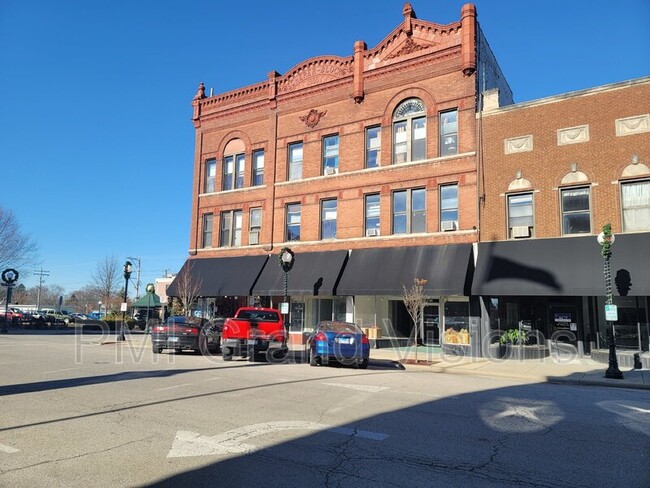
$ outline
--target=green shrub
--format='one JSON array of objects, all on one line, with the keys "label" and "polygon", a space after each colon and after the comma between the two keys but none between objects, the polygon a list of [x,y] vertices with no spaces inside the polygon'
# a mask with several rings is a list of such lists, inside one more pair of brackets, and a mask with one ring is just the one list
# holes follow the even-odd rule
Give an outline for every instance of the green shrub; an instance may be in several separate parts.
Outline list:
[{"label": "green shrub", "polygon": [[520,345],[525,344],[529,341],[528,332],[517,329],[511,328],[513,329],[508,329],[501,334],[499,341],[502,344],[513,344]]}]

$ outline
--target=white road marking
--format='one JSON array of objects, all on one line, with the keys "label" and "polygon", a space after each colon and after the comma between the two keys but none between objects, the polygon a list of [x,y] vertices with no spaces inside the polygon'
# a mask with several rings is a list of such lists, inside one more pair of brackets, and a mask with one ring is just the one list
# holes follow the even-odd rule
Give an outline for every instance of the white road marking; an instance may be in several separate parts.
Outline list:
[{"label": "white road marking", "polygon": [[51,371],[47,371],[42,374],[52,374],[61,372],[70,371],[78,369],[79,368],[67,368],[65,369],[55,370]]},{"label": "white road marking", "polygon": [[349,384],[335,383],[323,383],[324,385],[350,389],[359,391],[370,392],[374,393],[389,389],[389,387],[380,386],[364,385]]},{"label": "white road marking", "polygon": [[254,437],[267,434],[271,432],[294,430],[328,431],[334,433],[365,438],[372,440],[381,441],[389,436],[385,434],[342,427],[331,428],[327,425],[314,422],[302,421],[276,421],[245,426],[213,436],[208,436],[193,432],[185,431],[178,431],[168,454],[167,458],[228,454],[238,454],[252,452],[261,448],[245,442]]},{"label": "white road marking", "polygon": [[210,381],[220,380],[224,378],[222,377],[212,377],[214,378],[210,378],[202,380],[203,381],[205,382]]},{"label": "white road marking", "polygon": [[15,453],[20,451],[20,450],[7,445],[1,444],[0,445],[0,450],[1,452],[10,453]]},{"label": "white road marking", "polygon": [[158,389],[157,391],[163,391],[168,390],[185,387],[188,386],[193,386],[193,384],[192,383],[189,383],[185,384],[181,384],[163,388]]}]

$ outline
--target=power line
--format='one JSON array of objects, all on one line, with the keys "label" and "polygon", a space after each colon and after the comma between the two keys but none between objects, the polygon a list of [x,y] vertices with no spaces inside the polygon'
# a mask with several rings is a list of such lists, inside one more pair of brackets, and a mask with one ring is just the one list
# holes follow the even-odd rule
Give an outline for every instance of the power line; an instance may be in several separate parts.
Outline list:
[{"label": "power line", "polygon": [[44,278],[49,276],[50,271],[44,271],[41,267],[41,269],[33,272],[34,275],[39,276],[39,281],[37,299],[37,310],[41,309],[40,308],[40,304],[41,290],[43,284]]}]

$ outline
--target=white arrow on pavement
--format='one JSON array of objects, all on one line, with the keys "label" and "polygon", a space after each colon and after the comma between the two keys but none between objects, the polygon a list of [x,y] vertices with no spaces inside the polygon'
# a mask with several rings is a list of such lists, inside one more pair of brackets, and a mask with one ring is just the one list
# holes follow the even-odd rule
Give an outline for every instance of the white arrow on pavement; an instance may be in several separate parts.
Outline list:
[{"label": "white arrow on pavement", "polygon": [[348,428],[331,428],[327,425],[308,421],[276,421],[245,426],[212,436],[203,435],[198,433],[186,431],[178,431],[168,454],[167,458],[230,454],[239,454],[252,452],[260,448],[244,442],[254,437],[276,431],[300,430],[327,431],[334,433],[361,437],[373,440],[384,440],[389,435]]},{"label": "white arrow on pavement", "polygon": [[10,453],[15,453],[20,451],[20,450],[7,445],[1,444],[0,445],[0,450],[1,452]]}]

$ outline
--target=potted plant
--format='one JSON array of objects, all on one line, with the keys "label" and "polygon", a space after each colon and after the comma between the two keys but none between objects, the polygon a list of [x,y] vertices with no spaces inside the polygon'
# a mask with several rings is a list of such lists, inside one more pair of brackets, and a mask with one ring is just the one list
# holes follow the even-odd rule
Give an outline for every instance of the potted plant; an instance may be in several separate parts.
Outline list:
[{"label": "potted plant", "polygon": [[503,351],[503,357],[510,359],[538,359],[548,356],[548,348],[543,345],[536,344],[534,345],[528,345],[530,337],[528,331],[514,328],[504,330],[499,338],[500,347]]}]

